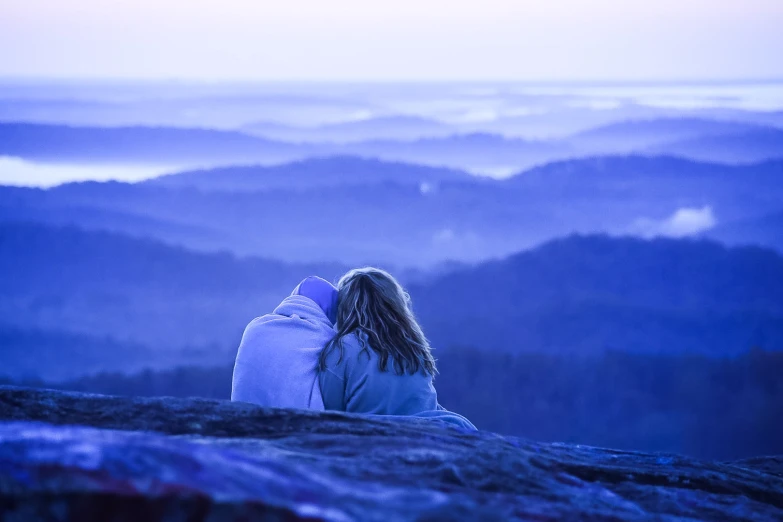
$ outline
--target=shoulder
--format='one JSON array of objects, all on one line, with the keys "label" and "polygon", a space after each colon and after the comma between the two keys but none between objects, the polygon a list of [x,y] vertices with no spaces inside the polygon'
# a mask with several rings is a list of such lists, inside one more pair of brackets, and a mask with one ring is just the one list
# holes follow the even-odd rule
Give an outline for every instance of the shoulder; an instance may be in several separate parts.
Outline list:
[{"label": "shoulder", "polygon": [[281,316],[274,314],[266,314],[255,318],[248,323],[247,328],[250,328],[267,323],[281,318]]},{"label": "shoulder", "polygon": [[268,314],[255,318],[248,323],[244,331],[244,336],[252,335],[257,329],[270,322],[275,320],[278,317],[273,314]]},{"label": "shoulder", "polygon": [[276,314],[272,313],[270,314],[266,314],[255,318],[248,323],[244,331],[244,336],[253,335],[264,331],[268,325],[285,321],[289,318]]},{"label": "shoulder", "polygon": [[356,332],[354,332],[335,339],[329,346],[330,351],[327,356],[327,365],[337,365],[339,360],[341,365],[346,364],[349,360],[352,364],[363,353],[372,352],[368,345],[364,344]]},{"label": "shoulder", "polygon": [[339,342],[340,342],[346,354],[357,356],[362,353],[372,352],[366,336],[357,332],[353,332],[340,338]]},{"label": "shoulder", "polygon": [[329,347],[329,351],[326,356],[325,361],[326,370],[333,370],[343,374],[350,374],[377,363],[378,356],[372,349],[366,339],[362,339],[358,333],[354,332],[345,335],[334,341]]}]

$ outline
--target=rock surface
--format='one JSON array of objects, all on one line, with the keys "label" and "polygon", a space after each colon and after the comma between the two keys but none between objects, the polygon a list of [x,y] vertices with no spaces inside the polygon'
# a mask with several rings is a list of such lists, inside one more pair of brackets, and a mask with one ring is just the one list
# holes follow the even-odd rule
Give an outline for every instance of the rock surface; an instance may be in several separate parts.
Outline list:
[{"label": "rock surface", "polygon": [[469,432],[434,421],[257,408],[251,405],[199,399],[124,398],[0,386],[0,512],[3,520],[99,520],[103,521],[262,520],[396,521],[402,520],[783,520],[783,457],[756,458],[736,463],[703,462],[673,455],[635,453],[563,444],[544,444],[482,432]]}]

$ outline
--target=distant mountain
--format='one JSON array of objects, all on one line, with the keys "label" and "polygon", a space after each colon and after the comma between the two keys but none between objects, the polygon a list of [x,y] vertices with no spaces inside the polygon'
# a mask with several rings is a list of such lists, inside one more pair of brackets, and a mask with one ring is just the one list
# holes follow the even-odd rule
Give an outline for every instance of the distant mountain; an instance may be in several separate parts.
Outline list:
[{"label": "distant mountain", "polygon": [[[488,132],[514,137],[570,141],[584,133],[588,136],[595,130],[606,127],[609,133],[606,137],[612,139],[611,133],[623,141],[621,130],[628,123],[632,124],[632,132],[640,130],[635,124],[657,126],[659,121],[665,126],[671,121],[677,127],[677,122],[700,121],[729,124],[732,129],[737,124],[777,127],[783,127],[783,111],[754,111],[711,107],[686,109],[654,107],[628,102],[622,104],[608,103],[609,107],[582,105],[577,106],[554,104],[547,104],[521,111],[521,114],[503,114],[502,110],[496,119],[463,122],[456,126],[462,133],[477,132]],[[607,149],[590,149],[592,153],[617,153],[617,149],[608,141],[598,139],[594,144],[611,146]],[[624,148],[625,154],[634,150]]]},{"label": "distant mountain", "polygon": [[271,139],[299,142],[350,143],[371,140],[400,140],[407,141],[435,137],[444,137],[455,133],[457,129],[444,123],[434,120],[416,116],[400,115],[394,115],[364,119],[353,121],[314,127],[295,127],[272,123],[262,122],[247,125],[241,129],[245,132]]},{"label": "distant mountain", "polygon": [[190,187],[211,191],[302,190],[324,187],[332,187],[376,184],[390,182],[401,184],[412,184],[426,190],[433,190],[438,183],[456,181],[469,181],[475,179],[472,175],[454,169],[438,168],[346,156],[314,158],[276,166],[249,166],[217,168],[172,174],[149,180],[149,184],[171,187]]},{"label": "distant mountain", "polygon": [[[107,232],[90,232],[71,227],[52,227],[29,224],[4,224],[0,228],[0,377],[32,377],[57,380],[100,371],[129,371],[142,368],[157,368],[187,364],[228,364],[233,358],[244,327],[252,318],[271,311],[307,275],[320,275],[333,281],[348,268],[334,264],[289,264],[260,259],[240,259],[227,254],[201,254],[147,240]],[[444,267],[436,272],[397,270],[387,266],[403,281],[425,282],[460,266]]]},{"label": "distant mountain", "polygon": [[57,85],[34,82],[9,86],[5,81],[0,86],[0,121],[18,121],[54,124],[98,126],[132,126],[197,127],[221,129],[236,129],[250,122],[264,118],[288,120],[292,117],[312,121],[348,117],[375,109],[365,100],[324,94],[323,85],[315,86],[307,92],[294,92],[291,85],[270,88],[258,85],[220,85],[209,82],[186,85],[171,81],[156,85],[136,82],[123,85],[103,83],[70,83]]},{"label": "distant mountain", "polygon": [[237,132],[190,128],[156,127],[79,127],[24,123],[0,123],[0,155],[5,155],[40,161],[87,163],[116,163],[169,165],[198,164],[217,164],[251,162],[282,162],[307,156],[310,152],[306,147],[266,140]]},{"label": "distant mountain", "polygon": [[58,381],[106,371],[131,372],[149,368],[165,368],[191,358],[196,363],[214,364],[221,358],[216,354],[210,355],[200,354],[195,350],[184,351],[179,354],[153,349],[136,343],[120,342],[108,335],[90,335],[70,333],[66,331],[0,326],[0,374],[0,378],[12,376],[18,379],[44,379],[50,381]]},{"label": "distant mountain", "polygon": [[[683,183],[686,187],[689,181],[706,184],[710,181],[725,180],[736,183],[749,182],[773,182],[783,170],[783,161],[773,161],[747,166],[738,167],[716,163],[700,162],[672,156],[614,155],[556,161],[524,171],[506,181],[509,185],[541,187],[549,183],[561,190],[566,185],[575,184],[581,187],[591,187],[596,193],[606,189],[613,190],[612,183],[621,181],[626,189],[635,190],[639,182],[673,185]],[[676,191],[682,188],[674,186]]]},{"label": "distant mountain", "polygon": [[[426,268],[449,261],[474,263],[518,251],[573,232],[655,235],[656,227],[666,230],[665,223],[682,210],[709,208],[717,225],[783,209],[783,161],[744,166],[713,165],[672,158],[630,157],[606,157],[559,162],[526,171],[505,181],[478,179],[454,171],[349,159],[344,175],[348,182],[340,185],[313,184],[309,179],[333,176],[325,173],[346,159],[320,160],[260,171],[263,175],[290,172],[305,183],[294,183],[295,189],[274,187],[256,190],[254,169],[228,170],[229,187],[254,190],[230,192],[205,187],[221,187],[221,170],[211,174],[195,174],[196,188],[177,176],[150,183],[72,183],[45,190],[0,186],[0,222],[30,221],[116,231],[139,236],[145,235],[200,251],[227,250],[239,255],[250,255],[292,262],[386,263],[396,266]],[[444,181],[434,183],[417,181],[424,175]],[[365,178],[378,177],[379,183],[358,184]]]},{"label": "distant mountain", "polygon": [[[498,226],[500,217],[511,211],[522,218],[531,211],[516,207],[514,195],[503,192],[496,182],[469,181],[465,183],[446,183],[429,186],[389,183],[361,186],[321,187],[293,192],[289,189],[248,192],[203,191],[190,187],[172,188],[148,184],[98,183],[73,183],[46,190],[9,187],[0,187],[0,218],[10,223],[22,219],[50,223],[58,216],[65,218],[60,224],[74,224],[93,229],[103,226],[83,213],[81,222],[70,209],[77,207],[144,217],[162,223],[161,232],[151,231],[151,236],[190,248],[207,251],[229,250],[240,255],[253,255],[292,262],[335,261],[354,264],[379,263],[425,268],[451,260],[475,261],[514,246],[522,236],[535,237],[536,232],[508,223]],[[186,224],[206,233],[194,234],[189,231],[178,237],[171,234],[171,223]],[[139,227],[136,220],[130,219],[126,232],[136,234]],[[114,221],[110,229],[123,231]],[[518,229],[510,239],[508,231]]]},{"label": "distant mountain", "polygon": [[[456,266],[446,275],[433,274],[408,285],[416,312],[437,349],[471,346],[486,350],[592,354],[611,349],[629,352],[698,353],[713,356],[739,355],[753,346],[769,349],[783,349],[783,258],[771,251],[755,248],[730,249],[711,242],[574,236],[550,242],[536,249],[474,266]],[[229,364],[247,321],[271,310],[306,275],[316,274],[332,279],[347,268],[331,264],[294,265],[259,259],[240,259],[227,254],[202,254],[116,234],[22,224],[0,226],[0,337],[3,341],[3,356],[13,360],[16,373],[35,374],[34,358],[40,357],[39,376],[74,375],[85,370],[192,364]],[[53,352],[59,343],[72,356],[67,360]],[[391,270],[405,279],[409,274]]]},{"label": "distant mountain", "polygon": [[19,328],[57,331],[111,338],[120,343],[140,343],[165,352],[216,345],[222,349],[238,341],[244,327],[252,317],[268,312],[306,276],[315,274],[332,279],[346,270],[337,264],[305,264],[293,265],[261,259],[238,259],[228,254],[199,254],[153,241],[104,232],[88,232],[72,227],[50,227],[28,224],[2,224],[0,228],[0,308],[4,324]]},{"label": "distant mountain", "polygon": [[688,113],[699,117],[722,121],[739,122],[743,122],[774,127],[783,127],[783,111],[779,110],[750,110],[720,107],[706,107],[704,108],[687,110]]},{"label": "distant mountain", "polygon": [[[782,157],[783,130],[749,124],[690,118],[634,121],[611,125],[576,135],[569,140],[527,140],[489,133],[443,134],[415,139],[369,139],[373,125],[420,125],[421,121],[401,120],[364,122],[367,132],[356,128],[357,137],[364,132],[364,141],[329,142],[313,135],[312,142],[276,141],[239,132],[191,128],[159,127],[77,127],[23,123],[0,123],[0,154],[38,162],[83,164],[148,165],[183,170],[195,168],[204,170],[237,165],[272,165],[315,158],[358,156],[367,159],[410,163],[500,177],[554,161],[562,161],[595,154],[635,152],[650,155],[669,155],[709,162],[732,163],[747,163]],[[248,172],[220,170],[231,180],[243,179],[231,184],[232,189],[244,187]],[[310,166],[306,163],[296,170],[300,176]],[[327,168],[315,161],[315,170]],[[201,185],[210,174],[203,172]]]},{"label": "distant mountain", "polygon": [[[175,243],[184,243],[197,245],[203,242],[209,243],[219,239],[221,232],[206,226],[193,225],[181,222],[175,219],[169,220],[155,219],[142,212],[135,213],[115,210],[109,207],[95,207],[88,204],[69,204],[65,202],[61,205],[51,206],[44,212],[34,206],[21,205],[12,207],[0,206],[0,222],[29,223],[38,223],[58,226],[67,225],[77,225],[82,229],[119,232],[136,237],[147,238],[153,237]],[[29,194],[40,195],[39,189],[21,189],[17,194]],[[15,190],[8,187],[8,193],[13,194]]]},{"label": "distant mountain", "polygon": [[369,139],[404,140],[419,139],[438,136],[444,137],[454,133],[454,128],[447,124],[436,120],[417,116],[403,115],[394,115],[353,121],[323,126],[319,130],[326,132],[328,136],[334,136],[341,137],[340,141],[365,141]]},{"label": "distant mountain", "polygon": [[765,216],[725,223],[709,231],[704,235],[710,238],[732,245],[763,245],[783,253],[783,210]]},{"label": "distant mountain", "polygon": [[650,148],[648,153],[673,155],[698,161],[722,162],[731,164],[750,163],[773,159],[783,159],[783,129],[761,129],[741,133],[700,137],[682,140],[664,144]]},{"label": "distant mountain", "polygon": [[620,156],[607,156],[555,162],[523,172],[505,181],[523,193],[538,193],[549,202],[560,201],[557,216],[568,222],[578,222],[580,216],[590,216],[594,230],[636,233],[633,227],[617,226],[623,218],[627,226],[632,221],[631,214],[655,220],[664,220],[680,209],[710,207],[716,215],[718,223],[755,216],[763,209],[770,212],[782,208],[783,186],[779,181],[783,175],[783,161],[771,161],[754,165],[736,166],[697,162],[673,157]]},{"label": "distant mountain", "polygon": [[408,141],[381,140],[352,143],[295,143],[272,140],[238,132],[191,128],[159,127],[78,127],[24,123],[0,123],[0,156],[12,156],[28,160],[61,163],[78,163],[139,164],[180,167],[208,167],[249,164],[275,164],[315,157],[356,155],[367,158],[423,164],[431,166],[473,170],[482,173],[506,173],[567,155],[569,151],[568,145],[545,142],[532,142],[488,134],[478,134],[416,139]]},{"label": "distant mountain", "polygon": [[582,132],[570,137],[567,141],[579,149],[592,154],[621,153],[638,152],[655,146],[673,142],[713,136],[732,135],[756,131],[765,130],[764,126],[749,123],[724,121],[699,118],[661,118],[648,120],[633,120],[614,123]]},{"label": "distant mountain", "polygon": [[429,284],[410,288],[415,310],[435,346],[477,346],[488,350],[537,351],[566,354],[588,354],[610,349],[632,352],[732,356],[756,346],[769,349],[783,349],[783,258],[771,251],[757,248],[728,249],[715,243],[685,240],[646,240],[592,236],[575,236],[550,242],[534,250],[452,273]]},{"label": "distant mountain", "polygon": [[508,173],[571,155],[573,151],[569,145],[561,142],[533,141],[487,133],[474,133],[438,138],[427,138],[405,142],[401,141],[368,141],[344,146],[343,150],[348,153],[384,159],[411,162],[429,165],[461,168],[484,173]]}]

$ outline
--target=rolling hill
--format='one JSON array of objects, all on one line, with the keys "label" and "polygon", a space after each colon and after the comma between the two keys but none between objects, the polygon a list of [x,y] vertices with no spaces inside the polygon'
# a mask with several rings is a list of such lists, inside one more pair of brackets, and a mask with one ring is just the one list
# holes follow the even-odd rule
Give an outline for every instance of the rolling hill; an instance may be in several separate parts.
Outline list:
[{"label": "rolling hill", "polygon": [[783,158],[783,129],[774,129],[769,128],[733,134],[695,137],[651,147],[648,152],[652,154],[664,154],[673,155],[698,161],[708,161],[735,164],[750,163]]},{"label": "rolling hill", "polygon": [[430,165],[466,169],[472,172],[506,174],[528,168],[532,166],[572,155],[573,151],[569,144],[556,141],[535,141],[516,138],[507,138],[501,135],[488,133],[473,133],[406,141],[395,141],[385,140],[367,141],[343,146],[341,150],[350,154]]},{"label": "rolling hill", "polygon": [[783,258],[772,251],[755,248],[728,249],[716,243],[688,240],[653,240],[591,236],[574,236],[550,242],[533,250],[449,274],[425,286],[411,288],[415,308],[435,346],[475,346],[490,350],[535,351],[559,354],[589,354],[608,350],[679,355],[735,356],[755,346],[767,349],[783,350]]},{"label": "rolling hill", "polygon": [[[467,133],[462,129],[419,118],[390,117],[329,126],[302,133],[297,141],[284,141],[237,131],[196,128],[135,126],[115,127],[84,127],[12,122],[0,123],[0,154],[32,161],[72,164],[150,165],[160,167],[199,169],[237,165],[271,165],[317,157],[348,156],[450,168],[499,177],[550,162],[599,154],[636,154],[677,156],[705,162],[750,163],[783,157],[783,129],[748,123],[722,121],[703,118],[670,118],[628,121],[606,125],[562,139],[532,140],[488,132]],[[269,131],[266,136],[281,134]]]},{"label": "rolling hill", "polygon": [[239,259],[227,253],[200,254],[154,241],[105,232],[90,232],[71,227],[52,227],[30,224],[0,224],[0,307],[4,324],[23,329],[41,329],[112,338],[118,342],[142,344],[164,352],[180,350],[186,347],[223,346],[237,342],[244,326],[253,317],[267,312],[292,290],[302,278],[316,273],[332,279],[345,270],[336,264],[309,264],[293,265],[262,259]]},{"label": "rolling hill", "polygon": [[[504,181],[479,179],[449,170],[342,158],[314,160],[272,169],[244,168],[164,178],[152,183],[72,183],[45,190],[0,186],[0,222],[28,221],[114,231],[155,238],[196,250],[212,252],[221,250],[291,262],[387,263],[392,265],[423,268],[450,261],[475,263],[535,246],[549,239],[574,232],[654,235],[667,233],[665,224],[682,210],[709,208],[718,225],[777,211],[783,206],[783,161],[741,166],[706,164],[673,158],[628,157],[592,158],[554,163],[522,173]],[[301,181],[281,188],[277,176],[291,176]],[[331,185],[336,167],[347,183]],[[378,183],[358,184],[362,179],[377,179]],[[230,183],[224,184],[220,176],[227,175]],[[326,186],[311,179],[329,180]],[[444,180],[423,183],[421,179]],[[229,193],[219,187],[237,189]]]},{"label": "rolling hill", "polygon": [[714,136],[733,135],[767,129],[763,126],[744,122],[725,121],[702,118],[679,117],[681,118],[663,118],[643,120],[633,120],[618,122],[584,131],[568,138],[567,141],[579,149],[592,154],[627,153],[649,149],[658,145],[680,141]]},{"label": "rolling hill", "polygon": [[[106,335],[75,334],[67,331],[12,327],[0,325],[0,345],[4,348],[0,353],[0,379],[10,377],[18,379],[44,379],[50,382],[80,377],[86,375],[109,371],[128,373],[145,369],[164,368],[181,363],[185,356],[184,352],[179,354],[152,349],[137,343],[121,342]],[[220,358],[215,355],[205,356],[192,349],[188,354],[195,364],[214,364]]]},{"label": "rolling hill", "polygon": [[[727,248],[706,241],[668,240],[572,236],[503,259],[468,267],[454,267],[448,274],[430,277],[408,285],[416,312],[435,347],[446,350],[460,345],[505,352],[544,352],[558,354],[597,354],[609,349],[638,353],[699,354],[711,356],[734,356],[755,346],[772,350],[783,349],[783,258],[771,251],[755,248]],[[260,259],[240,259],[227,254],[202,254],[116,234],[67,228],[7,224],[0,226],[0,308],[6,340],[3,356],[21,353],[38,354],[47,365],[63,365],[62,358],[46,356],[59,339],[66,345],[83,344],[83,351],[74,350],[73,366],[95,369],[129,365],[225,364],[230,361],[245,325],[254,317],[271,310],[306,275],[317,274],[332,279],[347,269],[343,266],[319,264],[295,265]],[[74,368],[42,367],[41,371],[73,374]],[[133,345],[145,348],[134,355]],[[106,346],[104,359],[98,354]]]},{"label": "rolling hill", "polygon": [[274,166],[248,166],[226,167],[178,173],[159,177],[146,182],[150,184],[168,187],[192,187],[207,191],[236,191],[243,192],[263,190],[304,190],[316,188],[380,184],[385,183],[410,184],[421,187],[425,190],[432,189],[437,183],[457,181],[467,182],[476,179],[472,175],[454,169],[438,168],[347,156],[332,156],[334,157],[315,158]]},{"label": "rolling hill", "polygon": [[762,244],[783,253],[783,210],[759,217],[725,223],[705,233],[706,237],[732,245],[747,245]]},{"label": "rolling hill", "polygon": [[0,154],[32,160],[68,163],[106,163],[180,165],[219,164],[249,162],[282,162],[307,156],[310,151],[300,146],[258,138],[237,132],[190,128],[132,126],[128,127],[82,127],[25,123],[0,123]]},{"label": "rolling hill", "polygon": [[416,116],[400,115],[391,115],[312,127],[296,127],[266,122],[259,122],[246,125],[241,129],[245,132],[271,139],[298,142],[354,143],[370,140],[391,140],[410,141],[424,138],[443,137],[453,134],[459,129],[435,120]]}]

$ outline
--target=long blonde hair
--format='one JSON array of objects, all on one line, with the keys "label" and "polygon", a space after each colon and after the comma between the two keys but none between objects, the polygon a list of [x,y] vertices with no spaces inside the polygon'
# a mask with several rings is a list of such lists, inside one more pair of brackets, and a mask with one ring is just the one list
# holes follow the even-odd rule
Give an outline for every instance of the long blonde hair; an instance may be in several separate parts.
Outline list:
[{"label": "long blonde hair", "polygon": [[386,371],[389,357],[393,358],[395,371],[399,375],[406,373],[415,374],[421,369],[433,376],[437,373],[436,362],[432,355],[430,346],[412,311],[410,297],[396,280],[388,272],[372,267],[349,270],[338,283],[337,333],[320,354],[318,367],[322,371],[326,369],[326,360],[329,353],[336,348],[340,350],[340,361],[343,356],[343,339],[349,335],[357,334],[363,350],[371,349],[379,355],[379,371]]}]

